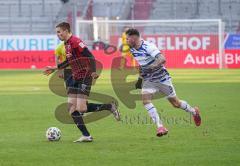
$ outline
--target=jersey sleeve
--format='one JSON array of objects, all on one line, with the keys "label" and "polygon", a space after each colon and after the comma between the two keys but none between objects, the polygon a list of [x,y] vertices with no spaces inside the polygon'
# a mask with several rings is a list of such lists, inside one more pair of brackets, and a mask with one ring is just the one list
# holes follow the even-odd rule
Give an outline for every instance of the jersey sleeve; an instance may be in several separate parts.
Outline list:
[{"label": "jersey sleeve", "polygon": [[155,55],[161,54],[160,50],[154,45],[156,44],[150,43],[147,48],[147,50],[148,54],[155,58],[157,56]]},{"label": "jersey sleeve", "polygon": [[87,47],[84,42],[80,39],[77,39],[73,41],[72,48],[75,49],[77,48],[80,52],[83,52],[84,48],[88,48]]}]

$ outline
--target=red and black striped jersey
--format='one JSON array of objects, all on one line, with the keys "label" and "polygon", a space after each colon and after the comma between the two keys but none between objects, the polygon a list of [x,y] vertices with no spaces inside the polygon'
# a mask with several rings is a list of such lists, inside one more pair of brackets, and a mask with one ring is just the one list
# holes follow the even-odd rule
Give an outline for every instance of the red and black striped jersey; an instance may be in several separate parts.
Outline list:
[{"label": "red and black striped jersey", "polygon": [[65,44],[66,54],[66,58],[68,62],[69,65],[71,66],[73,78],[76,80],[87,77],[90,77],[92,72],[95,72],[93,68],[91,66],[91,62],[89,61],[94,60],[95,62],[95,59],[89,59],[92,57],[88,57],[83,55],[84,49],[87,49],[87,47],[82,40],[72,35],[67,42],[63,43]]}]

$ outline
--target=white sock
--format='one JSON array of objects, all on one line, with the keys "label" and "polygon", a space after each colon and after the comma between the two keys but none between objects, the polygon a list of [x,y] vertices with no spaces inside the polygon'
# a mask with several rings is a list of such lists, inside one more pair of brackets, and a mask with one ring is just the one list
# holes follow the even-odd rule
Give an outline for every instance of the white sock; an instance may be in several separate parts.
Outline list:
[{"label": "white sock", "polygon": [[186,111],[187,112],[189,112],[194,115],[196,114],[195,109],[189,105],[186,101],[181,100],[180,108]]},{"label": "white sock", "polygon": [[149,115],[152,119],[155,124],[156,124],[158,128],[161,127],[163,127],[162,121],[160,120],[157,110],[152,103],[150,103],[145,105],[144,105],[146,109],[147,110]]}]

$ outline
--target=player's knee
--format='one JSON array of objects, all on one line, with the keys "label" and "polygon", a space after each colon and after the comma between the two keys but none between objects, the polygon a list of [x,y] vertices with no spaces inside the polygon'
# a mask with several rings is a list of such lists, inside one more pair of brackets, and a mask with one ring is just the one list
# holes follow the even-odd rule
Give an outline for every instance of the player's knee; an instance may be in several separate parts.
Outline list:
[{"label": "player's knee", "polygon": [[144,100],[142,101],[143,105],[146,105],[151,103],[151,100]]},{"label": "player's knee", "polygon": [[172,107],[179,108],[180,108],[180,102],[176,101],[174,101],[170,103],[174,106]]},{"label": "player's knee", "polygon": [[76,108],[76,110],[82,113],[88,112],[87,111],[87,105],[81,105],[81,106]]},{"label": "player's knee", "polygon": [[145,105],[151,103],[152,101],[151,95],[143,95],[142,97],[142,101],[143,105]]},{"label": "player's knee", "polygon": [[76,110],[76,106],[74,104],[70,103],[68,103],[68,111],[71,113],[75,111]]},{"label": "player's knee", "polygon": [[169,102],[171,103],[173,107],[178,108],[182,107],[181,106],[181,103],[179,99],[176,97],[170,97],[172,98],[168,98]]}]

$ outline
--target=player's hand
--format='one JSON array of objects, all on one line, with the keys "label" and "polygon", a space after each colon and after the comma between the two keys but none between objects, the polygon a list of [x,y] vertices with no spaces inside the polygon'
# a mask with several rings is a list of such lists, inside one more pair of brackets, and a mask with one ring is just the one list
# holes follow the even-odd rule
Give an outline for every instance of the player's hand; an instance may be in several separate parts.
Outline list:
[{"label": "player's hand", "polygon": [[58,77],[62,79],[64,78],[64,71],[63,70],[59,70],[58,73]]},{"label": "player's hand", "polygon": [[139,77],[136,83],[135,84],[135,88],[138,89],[142,89],[142,78]]},{"label": "player's hand", "polygon": [[70,53],[66,54],[66,58],[67,56],[68,58],[72,56],[72,55],[73,54]]},{"label": "player's hand", "polygon": [[91,75],[91,77],[94,79],[96,79],[100,76],[95,72],[94,71]]},{"label": "player's hand", "polygon": [[43,74],[47,76],[53,73],[56,69],[56,67],[55,67],[48,66],[44,69]]},{"label": "player's hand", "polygon": [[62,72],[60,73],[59,73],[58,77],[59,75],[59,78],[63,79],[64,78],[64,74]]}]

